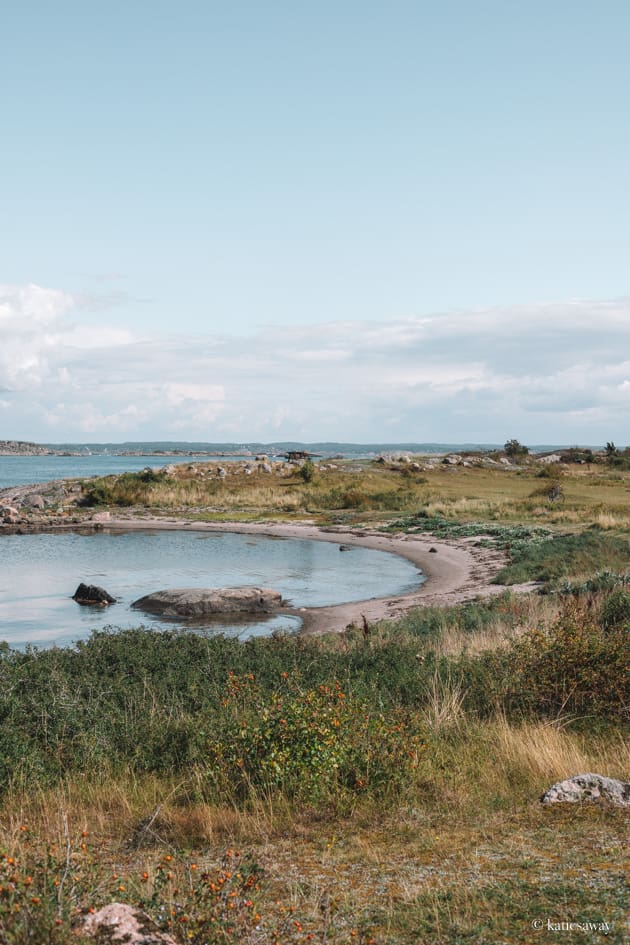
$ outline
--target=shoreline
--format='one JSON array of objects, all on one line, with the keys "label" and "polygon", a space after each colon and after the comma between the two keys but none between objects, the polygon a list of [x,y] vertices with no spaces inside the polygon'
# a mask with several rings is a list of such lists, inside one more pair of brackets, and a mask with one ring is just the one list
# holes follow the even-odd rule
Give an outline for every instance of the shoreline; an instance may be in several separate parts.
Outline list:
[{"label": "shoreline", "polygon": [[[302,626],[298,632],[304,634],[341,632],[351,625],[361,625],[364,617],[369,623],[383,620],[397,620],[414,608],[425,606],[453,606],[475,598],[492,596],[505,592],[506,587],[490,583],[507,560],[507,555],[499,550],[478,547],[477,539],[437,539],[430,535],[384,534],[373,529],[361,529],[344,526],[318,526],[307,523],[280,523],[198,522],[152,519],[111,519],[97,524],[99,528],[109,532],[155,530],[209,531],[259,535],[282,538],[326,541],[349,546],[355,545],[396,554],[412,562],[426,578],[422,584],[408,592],[320,607],[288,608],[283,612],[302,618]],[[525,585],[510,590],[530,590],[533,586]]]}]

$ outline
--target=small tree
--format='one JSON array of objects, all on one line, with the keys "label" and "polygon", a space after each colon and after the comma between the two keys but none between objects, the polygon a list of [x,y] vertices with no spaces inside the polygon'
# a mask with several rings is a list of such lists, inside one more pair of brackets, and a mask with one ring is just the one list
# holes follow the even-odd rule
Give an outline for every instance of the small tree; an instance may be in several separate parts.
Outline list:
[{"label": "small tree", "polygon": [[309,483],[313,481],[314,476],[315,472],[315,465],[309,458],[300,466],[299,474],[305,483]]},{"label": "small tree", "polygon": [[516,458],[528,455],[529,449],[518,441],[517,439],[509,439],[504,446],[504,450],[507,456]]}]

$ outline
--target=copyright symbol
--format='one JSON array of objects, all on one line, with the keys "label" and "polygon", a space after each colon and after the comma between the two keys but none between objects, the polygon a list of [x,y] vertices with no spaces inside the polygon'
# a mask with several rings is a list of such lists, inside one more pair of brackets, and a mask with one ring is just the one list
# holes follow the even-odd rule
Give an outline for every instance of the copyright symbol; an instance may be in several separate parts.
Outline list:
[{"label": "copyright symbol", "polygon": [[540,930],[542,929],[544,924],[543,920],[539,919],[534,919],[531,924],[533,929],[536,930]]}]

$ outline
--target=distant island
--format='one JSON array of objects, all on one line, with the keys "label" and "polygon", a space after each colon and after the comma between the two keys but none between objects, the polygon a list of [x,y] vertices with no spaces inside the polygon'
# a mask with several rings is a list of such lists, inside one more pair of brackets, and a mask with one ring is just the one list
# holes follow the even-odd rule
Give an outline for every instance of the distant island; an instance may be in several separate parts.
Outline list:
[{"label": "distant island", "polygon": [[155,456],[176,456],[180,455],[201,456],[220,455],[229,456],[252,455],[250,450],[237,451],[229,450],[220,451],[210,450],[189,449],[175,446],[171,448],[159,448],[143,444],[122,444],[117,447],[111,445],[107,447],[95,444],[93,450],[86,445],[63,446],[57,447],[16,440],[0,440],[0,455],[29,456],[81,456],[88,455],[92,452],[107,452],[112,455],[127,456]]},{"label": "distant island", "polygon": [[33,443],[24,441],[8,440],[0,440],[0,455],[32,455],[36,456],[43,455],[54,455],[55,451],[47,447]]}]

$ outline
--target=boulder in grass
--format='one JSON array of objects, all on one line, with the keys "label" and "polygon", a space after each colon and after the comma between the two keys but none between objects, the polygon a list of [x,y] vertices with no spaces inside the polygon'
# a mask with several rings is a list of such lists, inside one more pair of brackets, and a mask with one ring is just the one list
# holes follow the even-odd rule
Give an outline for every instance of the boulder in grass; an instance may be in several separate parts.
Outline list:
[{"label": "boulder in grass", "polygon": [[73,596],[74,600],[81,605],[88,606],[107,606],[116,602],[116,599],[109,594],[104,588],[97,586],[80,583]]},{"label": "boulder in grass", "polygon": [[176,945],[175,940],[167,933],[160,931],[157,925],[140,908],[127,904],[112,902],[86,917],[81,926],[80,931],[81,936],[93,937],[98,943],[119,943],[127,945]]},{"label": "boulder in grass", "polygon": [[607,803],[615,806],[630,807],[630,783],[593,773],[586,773],[577,775],[553,785],[541,798],[541,802],[545,804],[566,802],[570,803],[591,802]]},{"label": "boulder in grass", "polygon": [[158,591],[145,596],[133,603],[131,607],[165,617],[173,618],[182,617],[195,619],[206,617],[245,614],[274,614],[284,603],[280,593],[270,589],[246,586],[240,587],[213,589],[203,588],[183,588]]}]

